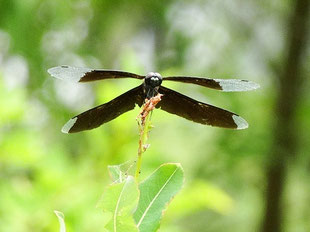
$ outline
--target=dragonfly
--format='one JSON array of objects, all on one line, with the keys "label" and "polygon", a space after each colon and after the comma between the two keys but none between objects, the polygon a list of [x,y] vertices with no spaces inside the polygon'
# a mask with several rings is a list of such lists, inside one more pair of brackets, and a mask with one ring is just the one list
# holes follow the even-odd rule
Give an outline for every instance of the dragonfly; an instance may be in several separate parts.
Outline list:
[{"label": "dragonfly", "polygon": [[166,87],[162,86],[162,82],[173,81],[192,84],[226,92],[231,92],[250,91],[259,88],[258,84],[252,81],[236,79],[215,79],[202,77],[188,76],[172,76],[162,77],[158,72],[150,72],[145,75],[146,76],[124,71],[99,69],[93,69],[63,65],[48,69],[48,73],[54,77],[62,80],[78,82],[89,82],[108,79],[133,78],[143,80],[142,84],[124,93],[108,102],[88,110],[70,119],[62,128],[62,133],[74,133],[82,131],[94,129],[116,118],[124,113],[134,109],[136,105],[142,106],[148,98],[150,99],[158,94],[162,94],[161,101],[155,106],[169,113],[174,114],[191,121],[198,123],[215,127],[234,129],[247,129],[248,123],[239,115],[221,108],[205,103],[198,101]]}]

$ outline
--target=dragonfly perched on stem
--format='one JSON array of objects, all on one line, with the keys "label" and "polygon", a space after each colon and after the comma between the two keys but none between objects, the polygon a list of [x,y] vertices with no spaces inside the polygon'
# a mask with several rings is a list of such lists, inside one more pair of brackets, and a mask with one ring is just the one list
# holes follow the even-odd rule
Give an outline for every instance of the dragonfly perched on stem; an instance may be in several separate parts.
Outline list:
[{"label": "dragonfly perched on stem", "polygon": [[130,90],[110,101],[82,113],[70,119],[63,127],[61,132],[68,133],[73,133],[96,128],[107,122],[112,120],[124,113],[135,108],[136,103],[141,107],[145,102],[145,100],[154,97],[159,93],[162,94],[161,101],[155,106],[169,113],[174,114],[197,123],[218,127],[234,129],[244,129],[248,127],[248,123],[241,117],[234,113],[209,104],[203,103],[161,85],[163,81],[173,81],[194,84],[213,89],[228,92],[250,91],[259,88],[258,84],[247,80],[231,79],[214,79],[201,77],[181,76],[174,76],[162,77],[158,72],[150,72],[145,76],[123,71],[98,69],[82,68],[62,65],[49,69],[48,73],[54,77],[59,79],[80,82],[86,82],[109,79],[130,78],[143,80],[142,84]]}]

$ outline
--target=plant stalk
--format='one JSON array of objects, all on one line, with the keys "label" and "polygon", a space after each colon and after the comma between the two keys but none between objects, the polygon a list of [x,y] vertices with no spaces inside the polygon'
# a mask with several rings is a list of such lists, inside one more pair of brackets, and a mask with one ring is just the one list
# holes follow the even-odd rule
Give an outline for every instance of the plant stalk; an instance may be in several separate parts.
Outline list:
[{"label": "plant stalk", "polygon": [[138,183],[139,176],[141,172],[142,159],[142,155],[146,150],[149,146],[146,142],[147,142],[149,130],[153,127],[151,125],[151,120],[152,112],[158,102],[160,102],[162,94],[157,94],[156,96],[151,98],[152,99],[148,99],[142,107],[141,111],[138,116],[137,119],[138,124],[139,128],[139,138],[138,155],[136,163],[135,179]]},{"label": "plant stalk", "polygon": [[151,114],[149,114],[145,119],[145,121],[143,122],[139,122],[138,120],[139,128],[139,136],[140,134],[139,140],[138,155],[137,162],[136,166],[135,179],[138,180],[141,170],[142,160],[142,155],[146,150],[148,145],[146,144],[148,137],[148,133],[150,129],[151,121]]}]

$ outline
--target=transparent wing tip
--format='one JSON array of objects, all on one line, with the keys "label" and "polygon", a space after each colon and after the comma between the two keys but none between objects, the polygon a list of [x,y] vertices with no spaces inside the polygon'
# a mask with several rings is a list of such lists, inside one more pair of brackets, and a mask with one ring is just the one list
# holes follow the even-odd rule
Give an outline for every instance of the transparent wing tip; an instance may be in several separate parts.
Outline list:
[{"label": "transparent wing tip", "polygon": [[224,80],[226,79],[217,79],[217,80],[223,91],[230,92],[237,91],[235,92],[242,91],[249,91],[254,90],[260,88],[260,85],[254,82],[246,80],[230,79]]},{"label": "transparent wing tip", "polygon": [[71,119],[63,126],[61,131],[63,132],[61,133],[69,133],[70,129],[73,127],[77,120],[77,117],[75,117]]},{"label": "transparent wing tip", "polygon": [[242,81],[244,88],[245,86],[246,91],[250,90],[254,90],[260,88],[260,85],[257,83],[250,81],[241,80],[241,83]]},{"label": "transparent wing tip", "polygon": [[236,130],[237,129],[240,130],[248,128],[248,122],[247,124],[246,120],[239,116],[235,115],[232,116],[232,117],[234,121],[237,126]]},{"label": "transparent wing tip", "polygon": [[83,77],[84,77],[87,72],[91,72],[92,70],[93,69],[85,68],[81,68],[64,65],[60,66],[59,66],[48,69],[47,72],[52,76],[59,79],[64,80],[72,81],[77,82]]}]

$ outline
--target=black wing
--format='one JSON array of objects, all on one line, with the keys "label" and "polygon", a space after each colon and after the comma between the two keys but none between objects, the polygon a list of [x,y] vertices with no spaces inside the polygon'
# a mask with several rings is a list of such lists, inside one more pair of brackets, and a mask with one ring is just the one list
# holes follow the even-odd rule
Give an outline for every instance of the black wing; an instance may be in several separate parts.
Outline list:
[{"label": "black wing", "polygon": [[170,76],[172,77],[167,77],[163,78],[164,81],[167,80],[194,84],[214,89],[223,91],[228,92],[248,91],[256,89],[260,87],[258,84],[247,80],[233,79],[219,79],[203,78],[199,77],[177,76]]},{"label": "black wing", "polygon": [[158,103],[156,107],[161,107],[163,110],[172,114],[175,114],[189,120],[199,123],[212,126],[234,129],[244,129],[248,127],[247,122],[243,118],[236,114],[217,107],[200,102],[167,88],[160,86],[159,93],[163,94],[162,100]]},{"label": "black wing", "polygon": [[143,94],[143,86],[141,85],[137,87],[130,90],[107,103],[100,105],[76,116],[71,119],[63,126],[62,131],[64,133],[73,133],[96,128],[105,123],[110,121],[115,118],[128,111],[134,109],[135,104],[142,105],[144,101]]},{"label": "black wing", "polygon": [[87,82],[106,79],[123,78],[129,78],[142,79],[145,77],[143,76],[128,72],[113,70],[104,70],[96,69],[84,68],[67,66],[63,65],[64,66],[59,66],[48,69],[48,73],[52,76],[59,79],[77,82]]}]

